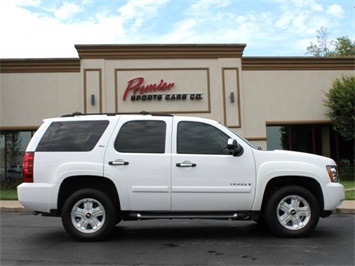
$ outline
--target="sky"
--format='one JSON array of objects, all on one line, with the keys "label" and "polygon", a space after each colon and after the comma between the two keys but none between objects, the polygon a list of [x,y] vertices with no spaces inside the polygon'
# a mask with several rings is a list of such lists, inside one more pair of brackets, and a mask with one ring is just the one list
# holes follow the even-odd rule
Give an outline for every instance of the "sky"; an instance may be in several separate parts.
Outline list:
[{"label": "sky", "polygon": [[329,32],[328,41],[334,40],[338,37],[345,36],[355,40],[355,0],[195,0],[33,0],[0,0],[0,58],[79,58],[74,44],[247,44],[243,56],[307,56],[307,46],[316,42],[317,30],[323,27]]}]

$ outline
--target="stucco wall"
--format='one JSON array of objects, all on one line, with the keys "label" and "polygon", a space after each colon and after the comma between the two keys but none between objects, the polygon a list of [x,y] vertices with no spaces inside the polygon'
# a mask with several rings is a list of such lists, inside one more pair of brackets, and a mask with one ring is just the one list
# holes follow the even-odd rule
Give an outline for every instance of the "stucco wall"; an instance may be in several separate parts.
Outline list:
[{"label": "stucco wall", "polygon": [[71,113],[75,111],[82,111],[83,102],[83,98],[80,85],[80,72],[76,73],[0,73],[1,99],[1,103],[0,107],[1,117],[0,126],[6,128],[16,128],[37,127],[42,123],[42,119],[49,117],[56,117],[67,113]]},{"label": "stucco wall", "polygon": [[[194,60],[182,59],[166,60],[162,59],[154,60],[84,60],[80,61],[83,80],[83,90],[86,94],[85,105],[88,112],[118,112],[122,113],[146,111],[200,116],[214,119],[232,126],[239,126],[240,101],[237,100],[240,83],[241,59],[204,59]],[[138,77],[145,79],[142,85],[157,84],[162,80],[168,83],[174,83],[173,87],[166,91],[159,91],[142,94],[146,95],[163,94],[163,100],[146,100],[132,101],[130,97],[141,94],[129,91],[125,99],[124,95],[129,81]],[[166,101],[165,94],[178,95],[187,95],[187,99]],[[228,101],[230,92],[234,92],[236,100],[233,104]],[[94,95],[98,105],[92,106],[90,101],[90,95]],[[201,100],[190,100],[191,94],[203,96]]]},{"label": "stucco wall", "polygon": [[250,138],[266,138],[266,124],[307,123],[329,121],[325,114],[325,108],[322,101],[325,99],[325,94],[330,88],[335,78],[339,78],[343,74],[354,74],[354,71],[348,70],[309,70],[305,71],[295,70],[283,71],[280,70],[276,71],[243,71],[242,80],[244,111],[244,135]]},{"label": "stucco wall", "polygon": [[[211,118],[224,124],[264,148],[266,147],[266,126],[276,124],[329,122],[324,113],[323,100],[334,79],[344,74],[355,75],[354,58],[278,57],[242,57],[245,44],[197,45],[76,45],[79,59],[0,59],[0,128],[6,130],[37,128],[43,119],[77,111],[92,113],[109,112],[138,112],[143,111],[160,112]],[[130,80],[138,77],[144,78],[144,85],[156,84],[162,81],[175,83],[171,90],[157,92],[176,94],[200,93],[204,96],[198,101],[145,101],[134,102],[130,98],[124,99],[124,94]],[[129,97],[134,94],[130,90]],[[94,97],[95,103],[90,102]]]}]

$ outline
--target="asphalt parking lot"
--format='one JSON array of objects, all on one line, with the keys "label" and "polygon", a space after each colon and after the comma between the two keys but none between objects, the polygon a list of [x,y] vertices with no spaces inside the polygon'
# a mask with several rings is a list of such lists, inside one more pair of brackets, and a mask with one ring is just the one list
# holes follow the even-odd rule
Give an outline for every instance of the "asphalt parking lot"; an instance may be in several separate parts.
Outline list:
[{"label": "asphalt parking lot", "polygon": [[274,237],[269,231],[253,222],[206,220],[157,220],[130,222],[124,222],[118,225],[108,240],[103,242],[89,243],[76,242],[69,237],[64,230],[59,218],[36,216],[26,213],[0,213],[1,232],[1,265],[355,265],[354,242],[355,215],[346,215],[338,214],[321,220],[316,230],[310,237],[298,239],[286,239]]}]

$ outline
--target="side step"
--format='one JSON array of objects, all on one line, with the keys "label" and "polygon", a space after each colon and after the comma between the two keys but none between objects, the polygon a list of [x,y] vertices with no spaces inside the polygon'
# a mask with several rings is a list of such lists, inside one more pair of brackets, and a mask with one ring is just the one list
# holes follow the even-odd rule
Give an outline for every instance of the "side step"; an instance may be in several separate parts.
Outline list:
[{"label": "side step", "polygon": [[169,213],[170,212],[165,213],[153,212],[130,212],[123,215],[125,216],[124,220],[139,220],[162,219],[207,219],[230,220],[250,220],[251,216],[247,213],[239,213],[235,212],[231,213],[230,212],[226,213],[216,212],[218,213],[183,213],[175,212]]}]

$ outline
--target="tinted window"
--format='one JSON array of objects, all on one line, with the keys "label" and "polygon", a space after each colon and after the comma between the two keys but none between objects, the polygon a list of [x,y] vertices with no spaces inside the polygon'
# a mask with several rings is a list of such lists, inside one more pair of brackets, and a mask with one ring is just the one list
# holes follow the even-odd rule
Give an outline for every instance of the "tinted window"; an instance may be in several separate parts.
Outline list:
[{"label": "tinted window", "polygon": [[224,133],[218,129],[210,125],[202,123],[194,122],[181,122],[178,124],[177,141],[177,153],[182,154],[228,154],[228,150],[226,149],[229,136]]},{"label": "tinted window", "polygon": [[166,126],[165,122],[161,121],[131,121],[123,125],[121,129],[115,142],[115,149],[120,152],[133,153],[165,153],[165,144]]},{"label": "tinted window", "polygon": [[37,151],[69,151],[73,152],[78,151],[89,151],[93,149],[107,127],[110,121],[68,121],[66,122],[53,122],[49,127],[42,138],[36,150]]}]

